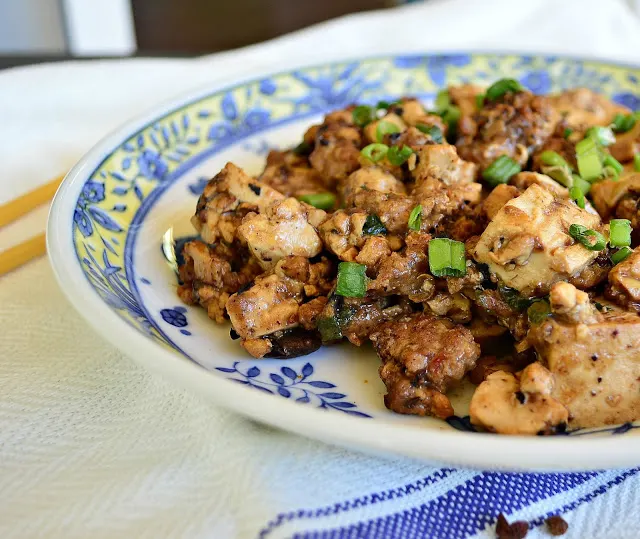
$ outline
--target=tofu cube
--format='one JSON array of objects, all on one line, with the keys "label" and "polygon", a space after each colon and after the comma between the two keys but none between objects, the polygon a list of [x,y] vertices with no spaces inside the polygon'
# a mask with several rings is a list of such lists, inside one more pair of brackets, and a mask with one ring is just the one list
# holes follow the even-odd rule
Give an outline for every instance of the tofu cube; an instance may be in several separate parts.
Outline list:
[{"label": "tofu cube", "polygon": [[476,261],[487,264],[492,272],[507,286],[516,289],[526,296],[541,296],[547,294],[554,283],[576,277],[597,258],[599,252],[590,250],[575,240],[567,233],[571,224],[579,224],[598,231],[602,230],[600,218],[580,208],[571,200],[556,196],[538,185],[532,184],[522,195],[507,202],[495,215],[479,239],[473,254]]}]

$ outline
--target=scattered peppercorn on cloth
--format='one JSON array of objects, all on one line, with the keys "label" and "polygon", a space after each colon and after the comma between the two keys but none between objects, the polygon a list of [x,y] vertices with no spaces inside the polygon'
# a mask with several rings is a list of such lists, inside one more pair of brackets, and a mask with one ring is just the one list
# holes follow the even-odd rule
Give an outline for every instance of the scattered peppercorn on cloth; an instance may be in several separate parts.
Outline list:
[{"label": "scattered peppercorn on cloth", "polygon": [[[272,429],[215,406],[147,372],[98,338],[66,302],[45,259],[40,259],[0,279],[0,536],[4,538],[286,538],[446,538],[495,537],[496,518],[503,512],[509,522],[524,521],[530,526],[529,537],[548,537],[545,518],[560,513],[569,524],[566,538],[630,539],[640,537],[640,469],[579,473],[502,473],[441,467],[406,459],[372,457]],[[303,63],[384,53],[444,50],[514,50],[581,55],[640,62],[640,22],[632,4],[621,0],[435,1],[342,18],[258,46],[193,60],[126,60],[34,66],[0,73],[0,144],[3,167],[0,183],[1,204],[65,171],[104,134],[151,104],[193,87],[251,74],[251,70],[272,66],[274,71]],[[0,232],[0,249],[42,230],[43,209]]]}]

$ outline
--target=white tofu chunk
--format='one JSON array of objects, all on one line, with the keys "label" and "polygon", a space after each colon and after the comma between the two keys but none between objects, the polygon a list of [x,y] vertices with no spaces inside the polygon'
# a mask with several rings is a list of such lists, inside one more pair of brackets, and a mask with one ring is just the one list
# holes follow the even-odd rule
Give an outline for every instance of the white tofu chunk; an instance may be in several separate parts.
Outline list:
[{"label": "white tofu chunk", "polygon": [[252,213],[247,214],[238,228],[238,235],[240,239],[246,241],[251,251],[264,269],[272,269],[280,259],[289,256],[302,256],[310,258],[319,254],[322,249],[322,242],[315,227],[327,217],[325,212],[298,201],[294,197],[275,202],[260,214]]},{"label": "white tofu chunk", "polygon": [[576,241],[567,233],[571,224],[578,224],[604,233],[599,216],[581,209],[571,200],[556,196],[538,185],[532,183],[522,195],[507,202],[495,215],[479,239],[473,254],[476,261],[487,264],[492,272],[507,286],[516,289],[526,296],[547,294],[554,283],[576,277],[598,257],[598,251],[591,251]]}]

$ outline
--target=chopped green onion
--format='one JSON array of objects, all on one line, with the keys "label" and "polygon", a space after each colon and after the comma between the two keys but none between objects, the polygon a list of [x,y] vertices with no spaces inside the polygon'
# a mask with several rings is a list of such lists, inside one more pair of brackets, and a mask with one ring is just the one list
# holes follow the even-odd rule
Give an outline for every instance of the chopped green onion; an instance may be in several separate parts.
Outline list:
[{"label": "chopped green onion", "polygon": [[612,156],[610,155],[606,155],[603,161],[603,165],[606,167],[612,167],[616,172],[616,176],[620,176],[619,175],[624,169],[623,165]]},{"label": "chopped green onion", "polygon": [[610,245],[614,247],[625,247],[631,245],[631,235],[632,229],[630,220],[624,219],[612,219],[610,222]]},{"label": "chopped green onion", "polygon": [[605,147],[615,143],[616,139],[614,134],[610,127],[606,127],[598,126],[594,126],[586,130],[585,137],[589,137],[593,138],[601,145]]},{"label": "chopped green onion", "polygon": [[364,265],[352,262],[339,262],[336,288],[336,294],[347,297],[365,297],[367,287],[366,274],[366,266]]},{"label": "chopped green onion", "polygon": [[354,124],[360,127],[364,127],[368,124],[375,119],[375,110],[370,106],[365,105],[361,105],[356,107],[352,112],[352,119]]},{"label": "chopped green onion", "polygon": [[363,235],[383,235],[387,234],[387,230],[385,226],[380,219],[377,214],[371,214],[367,216],[367,217],[363,226]]},{"label": "chopped green onion", "polygon": [[532,303],[527,309],[527,313],[529,321],[535,324],[541,323],[543,321],[552,314],[549,303],[545,300],[537,300]]},{"label": "chopped green onion", "polygon": [[400,127],[393,123],[388,121],[380,121],[377,126],[376,133],[376,140],[379,142],[383,142],[384,136],[388,134],[397,133],[401,131]]},{"label": "chopped green onion", "polygon": [[438,92],[435,99],[435,108],[439,111],[443,111],[448,108],[451,104],[450,96],[448,89],[443,89]]},{"label": "chopped green onion", "polygon": [[502,183],[507,183],[512,176],[520,172],[521,168],[520,164],[506,155],[501,155],[482,172],[482,176],[488,184],[494,187]]},{"label": "chopped green onion", "polygon": [[634,170],[636,171],[640,171],[640,153],[636,153],[634,156]]},{"label": "chopped green onion", "polygon": [[561,155],[554,151],[547,150],[540,154],[540,159],[543,164],[553,166],[558,166],[570,168],[568,163],[566,161]]},{"label": "chopped green onion", "polygon": [[610,258],[613,264],[616,265],[628,258],[634,251],[628,247],[623,247],[615,252]]},{"label": "chopped green onion", "polygon": [[576,174],[572,175],[573,182],[573,186],[579,189],[585,196],[589,192],[591,187],[591,183],[586,181]]},{"label": "chopped green onion", "polygon": [[376,163],[384,159],[388,152],[389,148],[387,145],[379,143],[373,143],[368,145],[364,148],[360,152],[362,156],[374,163]]},{"label": "chopped green onion", "polygon": [[466,273],[465,245],[461,242],[445,238],[435,238],[430,240],[428,246],[429,264],[431,273],[437,277],[463,277]]},{"label": "chopped green onion", "polygon": [[442,113],[441,116],[444,121],[448,126],[450,131],[452,132],[457,128],[457,123],[461,116],[461,112],[458,106],[452,105]]},{"label": "chopped green onion", "polygon": [[497,81],[486,90],[486,99],[490,101],[494,101],[500,98],[507,93],[511,92],[514,93],[524,90],[523,86],[515,79],[505,78]]},{"label": "chopped green onion", "polygon": [[[461,112],[459,108],[451,103],[451,101],[448,89],[439,90],[435,100],[435,109],[434,113],[440,116],[449,128],[449,134],[453,135],[456,129],[458,121],[461,115]],[[440,136],[434,133],[432,136],[435,142],[442,143],[442,134],[440,131]],[[432,134],[425,130],[430,126],[418,125],[417,128],[426,133]]]},{"label": "chopped green onion", "polygon": [[351,305],[346,305],[342,296],[333,293],[328,297],[328,301],[323,310],[317,318],[317,327],[322,339],[323,343],[332,342],[342,339],[343,335],[343,329],[347,327],[356,313],[356,308]]},{"label": "chopped green onion", "polygon": [[292,150],[294,154],[299,155],[309,155],[313,149],[312,145],[307,142],[303,141]]},{"label": "chopped green onion", "polygon": [[603,171],[602,162],[601,164],[600,158],[596,152],[577,156],[578,169],[581,176],[584,179],[588,181],[595,181],[600,177]]},{"label": "chopped green onion", "polygon": [[599,232],[591,229],[587,229],[585,226],[577,224],[572,224],[569,229],[569,235],[575,240],[591,251],[602,251],[606,246],[606,238]]},{"label": "chopped green onion", "polygon": [[570,188],[569,193],[571,198],[581,209],[585,209],[585,198],[584,194],[579,187],[574,186]]},{"label": "chopped green onion", "polygon": [[335,206],[336,199],[335,195],[331,193],[316,193],[312,194],[301,195],[298,199],[316,208],[326,210],[331,209]]},{"label": "chopped green onion", "polygon": [[603,171],[602,163],[600,153],[600,149],[596,140],[589,136],[576,144],[576,155],[579,173],[584,180],[593,181],[599,178]]},{"label": "chopped green onion", "polygon": [[406,162],[410,156],[414,153],[412,149],[405,145],[401,147],[395,146],[390,147],[387,154],[387,158],[390,163],[395,166],[400,166]]},{"label": "chopped green onion", "polygon": [[579,235],[583,233],[587,230],[588,230],[585,226],[577,224],[572,224],[571,226],[570,224],[569,234],[575,239],[577,235]]},{"label": "chopped green onion", "polygon": [[617,172],[613,167],[609,166],[603,168],[603,172],[602,177],[598,179],[598,181],[602,179],[608,179],[614,181],[618,181],[619,177],[618,173]]},{"label": "chopped green onion", "polygon": [[576,154],[581,154],[588,153],[595,150],[596,151],[598,150],[597,141],[591,137],[587,137],[582,140],[576,144]]},{"label": "chopped green onion", "polygon": [[542,166],[542,172],[555,180],[562,185],[566,187],[570,187],[573,183],[573,177],[569,168],[562,166]]},{"label": "chopped green onion", "polygon": [[412,210],[409,216],[408,221],[408,228],[415,231],[419,231],[421,227],[421,218],[422,206],[417,204]]},{"label": "chopped green onion", "polygon": [[438,126],[434,125],[417,124],[416,127],[419,131],[428,135],[433,139],[433,141],[439,144],[443,142],[443,135],[442,130]]},{"label": "chopped green onion", "polygon": [[634,114],[625,115],[618,113],[614,118],[612,123],[612,127],[615,132],[622,133],[626,132],[630,130],[635,126],[636,118]]},{"label": "chopped green onion", "polygon": [[588,249],[594,251],[601,251],[605,249],[607,243],[605,238],[600,232],[590,229],[584,233],[583,237],[586,241],[579,242],[586,246],[589,245]]},{"label": "chopped green onion", "polygon": [[522,296],[518,290],[507,286],[499,285],[498,290],[500,294],[510,308],[517,311],[521,311],[527,308],[532,304],[532,300],[528,298]]},{"label": "chopped green onion", "polygon": [[603,305],[599,302],[595,301],[593,303],[597,310],[604,313],[610,312],[612,309],[611,307]]},{"label": "chopped green onion", "polygon": [[546,150],[540,154],[540,159],[545,166],[542,168],[542,172],[555,180],[564,186],[569,187],[573,184],[573,180],[571,172],[571,167],[561,155],[554,151]]},{"label": "chopped green onion", "polygon": [[566,139],[568,139],[574,131],[572,130],[574,129],[566,128],[565,128],[563,132],[563,137]]},{"label": "chopped green onion", "polygon": [[383,100],[382,100],[377,103],[376,108],[379,109],[386,109],[386,110],[390,109],[399,104],[399,102],[398,101],[390,102]]},{"label": "chopped green onion", "polygon": [[485,94],[477,94],[475,97],[476,108],[481,109],[483,108],[485,99]]},{"label": "chopped green onion", "polygon": [[329,316],[327,317],[318,317],[317,322],[317,328],[320,334],[323,343],[328,343],[340,340],[343,336],[342,329],[337,321],[334,317]]}]

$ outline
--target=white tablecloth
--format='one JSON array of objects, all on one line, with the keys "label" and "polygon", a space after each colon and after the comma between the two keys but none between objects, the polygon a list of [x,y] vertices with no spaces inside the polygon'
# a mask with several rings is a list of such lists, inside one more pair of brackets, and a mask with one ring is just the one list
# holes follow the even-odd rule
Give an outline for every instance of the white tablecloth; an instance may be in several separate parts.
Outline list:
[{"label": "white tablecloth", "polygon": [[[598,474],[506,475],[434,468],[411,460],[373,458],[267,428],[205,402],[144,371],[97,338],[64,299],[44,258],[0,279],[0,537],[94,538],[133,537],[231,538],[308,536],[312,530],[334,530],[325,537],[492,537],[491,523],[499,511],[537,523],[547,513],[562,510],[571,525],[569,538],[638,538],[640,483],[634,470]],[[0,180],[0,204],[67,170],[95,141],[129,117],[185,89],[249,74],[252,70],[376,53],[474,49],[564,53],[634,61],[640,60],[640,21],[624,1],[492,0],[434,0],[427,4],[347,17],[247,49],[191,60],[126,60],[37,66],[0,72],[0,148],[3,170]],[[0,232],[0,250],[43,227],[43,210]],[[539,529],[528,537],[544,537]],[[460,518],[447,516],[452,507]]]}]

